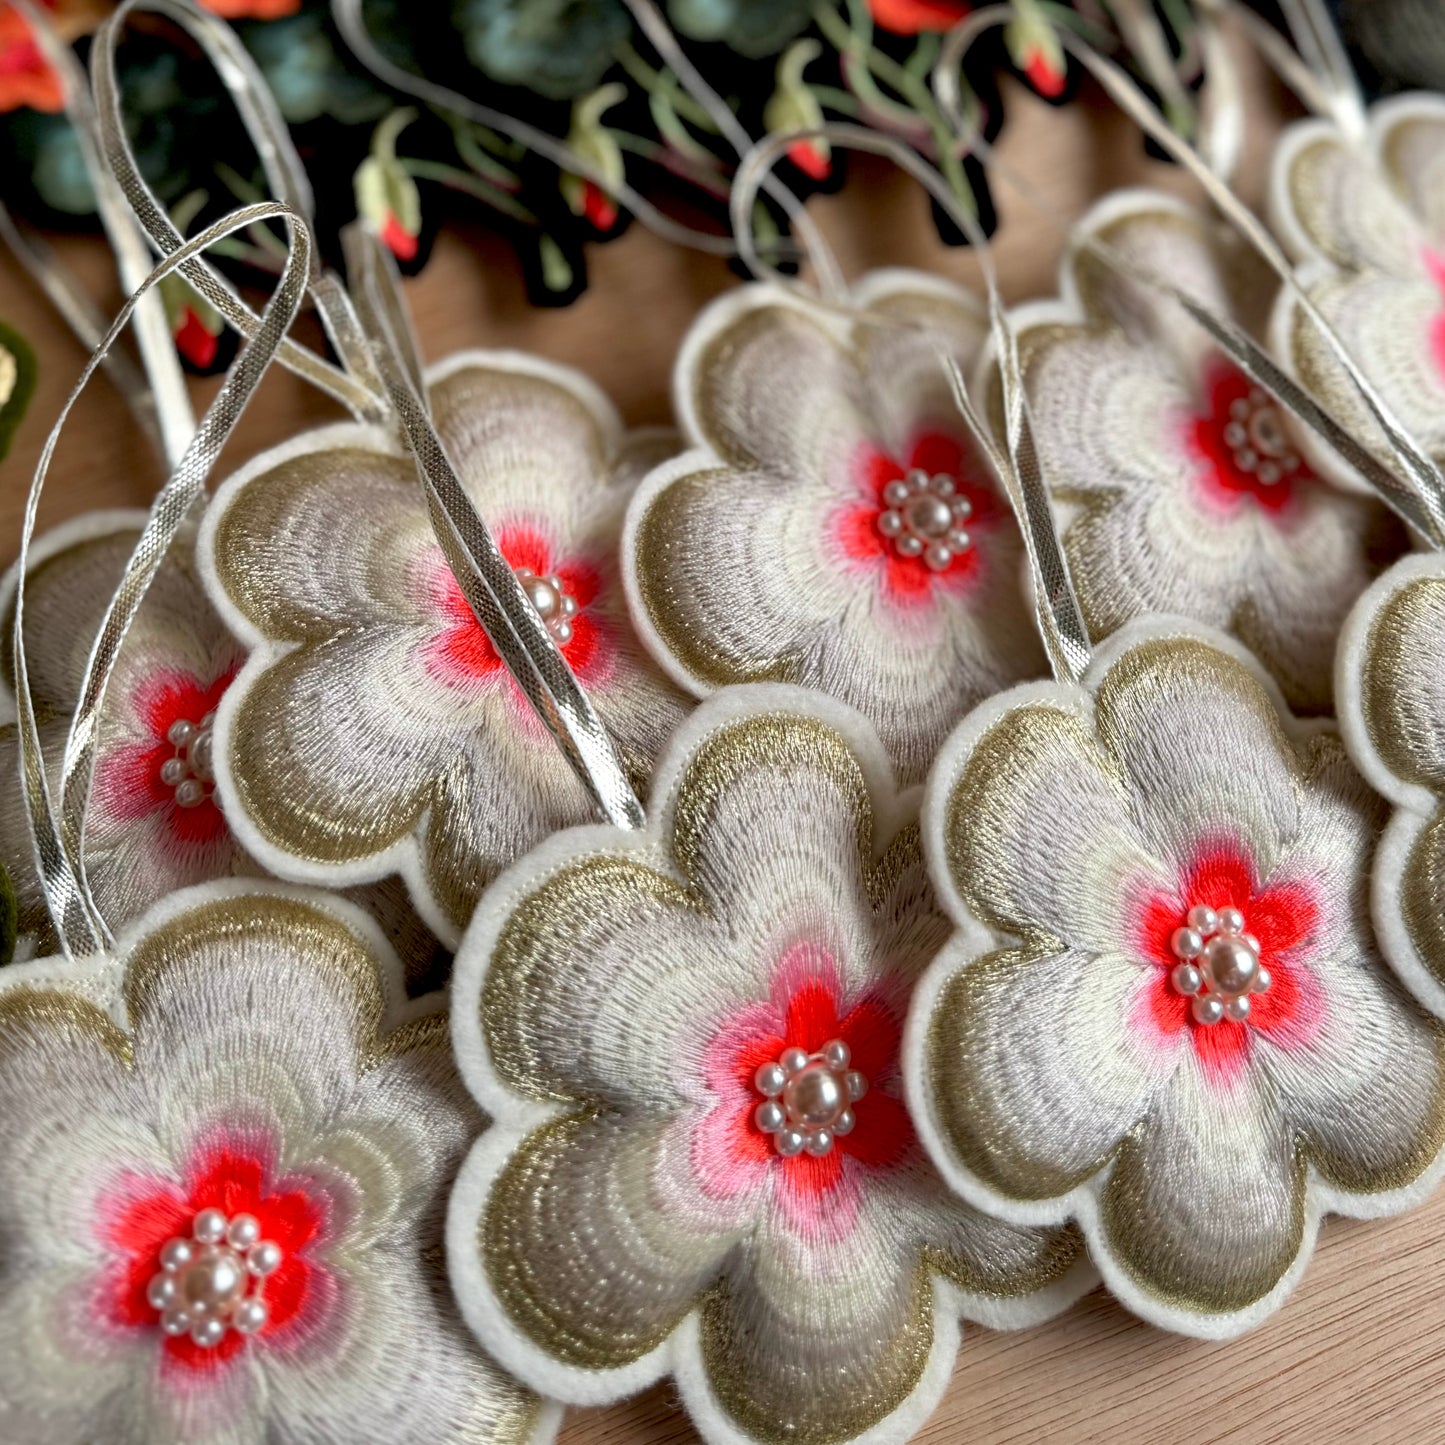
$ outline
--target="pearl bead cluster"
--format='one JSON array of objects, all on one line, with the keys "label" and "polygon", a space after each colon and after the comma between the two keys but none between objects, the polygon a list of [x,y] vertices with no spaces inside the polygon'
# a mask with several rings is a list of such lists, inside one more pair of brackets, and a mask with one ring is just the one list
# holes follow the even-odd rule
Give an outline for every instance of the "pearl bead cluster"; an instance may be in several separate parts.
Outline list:
[{"label": "pearl bead cluster", "polygon": [[1259,940],[1244,931],[1243,913],[1231,907],[1217,911],[1201,905],[1189,909],[1185,924],[1172,934],[1171,951],[1180,961],[1170,973],[1174,989],[1193,1000],[1191,1010],[1195,1022],[1209,1026],[1226,1019],[1243,1023],[1251,1013],[1251,995],[1267,991],[1271,982],[1269,971],[1261,965]]},{"label": "pearl bead cluster", "polygon": [[523,567],[515,570],[516,577],[528,599],[560,647],[571,642],[573,634],[572,619],[579,609],[574,598],[567,594],[559,575],[540,576],[531,569]]},{"label": "pearl bead cluster", "polygon": [[944,474],[930,475],[916,467],[902,479],[891,481],[883,489],[884,510],[879,514],[876,525],[879,532],[891,541],[896,552],[902,557],[921,558],[932,571],[943,571],[972,544],[964,525],[972,513],[971,503],[957,494],[954,479]]},{"label": "pearl bead cluster", "polygon": [[777,1062],[763,1064],[755,1075],[755,1085],[764,1098],[753,1115],[759,1129],[773,1136],[776,1153],[791,1158],[805,1152],[818,1158],[829,1154],[837,1138],[850,1133],[856,1123],[851,1106],[865,1095],[868,1085],[864,1074],[850,1068],[851,1052],[843,1040],[833,1039],[812,1055],[797,1047],[786,1048]]},{"label": "pearl bead cluster", "polygon": [[242,1213],[229,1217],[219,1208],[206,1208],[195,1215],[190,1239],[179,1236],[169,1239],[159,1252],[160,1270],[148,1281],[147,1300],[160,1314],[161,1329],[170,1336],[189,1335],[194,1344],[207,1349],[219,1345],[231,1328],[243,1335],[256,1334],[267,1322],[268,1310],[262,1295],[264,1279],[275,1271],[282,1261],[282,1251],[275,1242],[260,1238],[261,1226],[254,1216]]},{"label": "pearl bead cluster", "polygon": [[1259,482],[1266,486],[1276,485],[1285,475],[1296,472],[1302,463],[1299,455],[1292,450],[1278,409],[1263,389],[1251,388],[1247,398],[1238,398],[1230,404],[1230,419],[1224,428],[1223,437],[1226,445],[1230,447],[1234,464],[1241,471],[1254,474]]},{"label": "pearl bead cluster", "polygon": [[207,801],[214,791],[213,748],[214,712],[206,712],[199,725],[183,719],[173,722],[167,732],[167,739],[176,749],[175,754],[161,765],[160,774],[162,781],[173,789],[175,802],[182,808],[195,807]]}]

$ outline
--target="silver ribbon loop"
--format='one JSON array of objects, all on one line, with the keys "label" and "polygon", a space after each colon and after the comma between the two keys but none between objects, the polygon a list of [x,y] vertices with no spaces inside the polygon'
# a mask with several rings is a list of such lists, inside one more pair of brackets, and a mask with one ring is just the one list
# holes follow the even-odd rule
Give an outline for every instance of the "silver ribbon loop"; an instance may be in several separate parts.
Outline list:
[{"label": "silver ribbon loop", "polygon": [[357,302],[373,345],[375,357],[426,496],[435,534],[468,604],[510,672],[608,821],[621,828],[640,829],[645,816],[611,739],[562,654],[466,492],[430,418],[415,351],[398,333],[397,321],[406,314],[396,290],[396,274],[375,236],[355,225],[347,236],[348,253],[360,266]]},{"label": "silver ribbon loop", "polygon": [[[267,202],[232,212],[157,264],[123,306],[86,365],[47,438],[28,497],[22,530],[12,642],[22,775],[38,874],[65,955],[97,951],[110,941],[109,929],[89,893],[82,854],[85,813],[92,779],[96,730],[110,674],[125,634],[173,538],[203,490],[205,480],[304,300],[311,242],[303,219],[281,203]],[[252,337],[247,340],[177,466],[158,495],[92,648],[66,744],[59,780],[62,804],[59,821],[52,801],[29,684],[24,637],[25,576],[39,502],[59,438],[76,401],[145,298],[159,282],[217,240],[269,218],[287,222],[292,244],[281,280]]]},{"label": "silver ribbon loop", "polygon": [[[126,201],[160,255],[169,255],[181,248],[184,239],[139,172],[125,131],[116,68],[116,51],[127,19],[137,9],[164,15],[186,30],[207,54],[232,99],[256,148],[271,188],[292,213],[309,224],[313,205],[311,188],[264,79],[230,27],[196,8],[189,0],[124,0],[97,30],[92,47],[91,70],[101,147]],[[366,384],[369,366],[354,323],[338,300],[340,286],[323,278],[314,252],[308,253],[313,299],[346,369],[340,369],[288,337],[282,339],[278,356],[281,363],[336,399],[360,419],[377,423],[387,420],[384,399]],[[200,294],[244,337],[253,334],[262,322],[221,273],[198,255],[189,258],[181,272]]]},{"label": "silver ribbon loop", "polygon": [[903,142],[855,125],[836,123],[809,130],[765,137],[751,148],[739,169],[730,200],[732,222],[745,264],[785,285],[789,281],[759,257],[749,226],[753,200],[762,175],[795,141],[821,137],[836,145],[878,154],[891,159],[929,192],[966,236],[979,261],[987,292],[991,338],[998,361],[1005,404],[1005,426],[1001,447],[969,397],[965,380],[952,360],[942,357],[962,418],[1000,478],[1020,525],[1030,563],[1036,623],[1056,678],[1075,683],[1089,664],[1092,646],[1063,551],[1037,449],[1017,356],[1016,339],[1006,319],[990,245],[975,216],[959,203],[940,174]]}]

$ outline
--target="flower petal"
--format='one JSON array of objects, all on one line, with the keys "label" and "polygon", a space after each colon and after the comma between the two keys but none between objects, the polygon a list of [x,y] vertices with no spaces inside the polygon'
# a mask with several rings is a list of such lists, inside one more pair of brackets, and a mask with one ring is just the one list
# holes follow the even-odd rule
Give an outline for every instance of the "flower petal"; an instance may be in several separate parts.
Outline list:
[{"label": "flower petal", "polygon": [[1149,1107],[1149,1099],[1180,1057],[1180,1049],[1128,1024],[1154,977],[1154,970],[1114,957],[1068,952],[1040,956],[1004,951],[975,961],[956,971],[937,999],[926,1044],[925,1086],[939,1130],[960,1162],[999,1194],[1023,1201],[1063,1195],[1099,1170]]},{"label": "flower petal", "polygon": [[660,1192],[654,1185],[661,1152],[682,1145],[674,1124],[603,1114],[590,1118],[562,1118],[532,1133],[512,1156],[493,1187],[476,1236],[493,1290],[513,1325],[561,1362],[594,1369],[617,1368],[654,1350],[692,1308],[696,1294],[709,1283],[738,1236],[732,1229],[713,1233],[696,1212],[684,1217],[660,1205]]},{"label": "flower petal", "polygon": [[1265,1296],[1279,1283],[1299,1253],[1304,1239],[1305,1170],[1271,1086],[1253,1070],[1236,1073],[1223,1090],[1191,1051],[1185,1051],[1169,1085],[1159,1091],[1141,1128],[1125,1139],[1100,1201],[1100,1222],[1110,1253],[1133,1285],[1157,1305],[1203,1315],[1236,1313]]},{"label": "flower petal", "polygon": [[1233,842],[1253,858],[1260,876],[1266,878],[1299,829],[1300,776],[1294,747],[1285,735],[1277,708],[1256,676],[1237,659],[1195,638],[1159,638],[1134,646],[1112,663],[1096,690],[1096,727],[1101,743],[1125,774],[1135,817],[1148,843],[1181,871],[1189,866],[1201,842]]},{"label": "flower petal", "polygon": [[1004,932],[1029,933],[1042,929],[1069,946],[1096,951],[1120,950],[1128,942],[1131,902],[1166,886],[1165,876],[1139,845],[1123,778],[1078,717],[1051,706],[1023,705],[1011,709],[982,736],[949,793],[944,826],[947,865],[955,887],[974,914]]},{"label": "flower petal", "polygon": [[444,701],[418,677],[419,662],[406,634],[373,631],[352,634],[301,648],[280,658],[239,695],[234,687],[227,700],[233,710],[221,728],[223,796],[241,810],[266,843],[292,857],[326,865],[345,864],[380,853],[410,834],[431,799],[431,779],[443,772],[467,723],[461,702],[454,703],[451,723],[425,708]]}]

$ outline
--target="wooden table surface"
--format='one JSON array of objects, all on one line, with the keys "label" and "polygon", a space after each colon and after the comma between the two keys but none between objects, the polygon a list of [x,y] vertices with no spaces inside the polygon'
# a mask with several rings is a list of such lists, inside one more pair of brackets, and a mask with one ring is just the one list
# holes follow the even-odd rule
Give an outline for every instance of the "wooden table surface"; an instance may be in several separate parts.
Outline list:
[{"label": "wooden table surface", "polygon": [[[1445,1442],[1445,1196],[1444,1192],[1414,1214],[1385,1222],[1328,1221],[1306,1278],[1279,1315],[1245,1339],[1216,1345],[1170,1336],[1134,1320],[1099,1291],[1049,1325],[1012,1335],[967,1328],[951,1390],[918,1439],[927,1442],[1119,1442],[1123,1445],[1201,1445],[1205,1442]],[[463,347],[517,347],[579,368],[603,386],[632,424],[667,421],[670,361],[692,317],[708,299],[737,283],[722,261],[671,248],[635,225],[623,239],[589,252],[592,286],[581,302],[561,312],[530,309],[507,246],[478,228],[444,233],[429,268],[407,289],[428,360]],[[1070,215],[1116,185],[1153,183],[1190,195],[1191,183],[1173,168],[1145,159],[1139,139],[1098,100],[1056,112],[1011,87],[1001,152]],[[846,190],[813,206],[850,275],[881,264],[910,264],[974,281],[976,262],[937,243],[921,194],[884,164],[857,157]],[[81,399],[57,456],[41,519],[46,526],[95,506],[145,506],[163,478],[117,394],[100,378]],[[0,255],[0,316],[31,339],[42,362],[38,396],[0,472],[0,562],[14,556],[24,496],[44,437],[84,360],[81,352],[8,256]],[[565,1445],[658,1445],[695,1439],[666,1384],[625,1405],[570,1413],[560,1436]],[[1051,290],[1061,236],[998,180],[994,186],[1002,220],[996,252],[1010,301]],[[334,406],[275,367],[223,459],[218,475],[302,428],[334,417]],[[1285,102],[1272,86],[1251,73],[1249,144],[1239,183],[1245,198],[1255,202]],[[119,299],[100,243],[71,238],[59,249],[110,307]],[[215,390],[209,381],[194,387],[201,403]]]}]

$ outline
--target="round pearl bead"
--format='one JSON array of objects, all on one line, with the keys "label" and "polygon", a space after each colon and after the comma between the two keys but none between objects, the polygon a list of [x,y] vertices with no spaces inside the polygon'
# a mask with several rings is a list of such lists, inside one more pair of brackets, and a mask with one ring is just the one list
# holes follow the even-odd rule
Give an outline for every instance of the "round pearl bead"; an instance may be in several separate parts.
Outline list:
[{"label": "round pearl bead", "polygon": [[946,570],[953,560],[952,553],[946,543],[934,542],[927,546],[923,555],[923,560],[930,570],[937,571]]},{"label": "round pearl bead", "polygon": [[841,1137],[851,1133],[856,1123],[856,1118],[851,1109],[845,1107],[839,1114],[834,1122],[832,1127],[835,1135]]},{"label": "round pearl bead", "polygon": [[1171,975],[1173,987],[1181,994],[1187,996],[1197,995],[1203,985],[1203,977],[1200,969],[1191,963],[1181,963],[1174,968]]},{"label": "round pearl bead", "polygon": [[1204,970],[1214,990],[1228,996],[1244,995],[1250,991],[1258,974],[1259,958],[1239,937],[1221,934],[1210,940],[1204,954]]},{"label": "round pearl bead", "polygon": [[810,1129],[823,1129],[832,1124],[846,1104],[845,1091],[837,1077],[824,1061],[819,1060],[811,1062],[790,1077],[783,1094],[783,1104],[791,1123]]},{"label": "round pearl bead", "polygon": [[243,1252],[249,1249],[260,1237],[260,1223],[254,1216],[242,1213],[231,1218],[226,1233],[227,1242],[235,1249]]},{"label": "round pearl bead", "polygon": [[176,1296],[176,1279],[174,1275],[163,1272],[152,1277],[148,1284],[146,1295],[148,1303],[158,1311],[163,1311],[173,1304]]},{"label": "round pearl bead", "polygon": [[965,497],[957,496],[952,499],[950,506],[953,517],[959,521],[965,521],[973,515],[973,508],[971,502]]},{"label": "round pearl bead", "polygon": [[225,1237],[225,1215],[218,1209],[202,1209],[191,1226],[191,1232],[203,1244],[219,1244]]},{"label": "round pearl bead", "polygon": [[896,541],[895,546],[900,555],[907,557],[917,557],[923,552],[924,546],[922,539],[910,533],[900,536]]},{"label": "round pearl bead", "polygon": [[1251,1003],[1248,996],[1229,998],[1224,1006],[1225,1017],[1237,1022],[1244,1022],[1249,1017],[1251,1010]]},{"label": "round pearl bead", "polygon": [[258,1298],[252,1297],[244,1300],[239,1304],[233,1314],[231,1321],[232,1327],[242,1334],[254,1334],[264,1327],[269,1316],[269,1310],[264,1301]]},{"label": "round pearl bead", "polygon": [[881,534],[888,538],[896,538],[904,531],[904,520],[898,511],[890,509],[880,514],[877,525]]},{"label": "round pearl bead", "polygon": [[945,541],[952,552],[956,554],[967,551],[971,544],[971,538],[969,533],[961,527],[954,526],[947,534]]},{"label": "round pearl bead", "polygon": [[843,1040],[835,1039],[826,1043],[820,1052],[823,1060],[833,1072],[843,1072],[847,1070],[851,1061],[851,1053],[848,1046]]},{"label": "round pearl bead", "polygon": [[780,1094],[786,1082],[786,1072],[780,1064],[772,1062],[760,1066],[755,1075],[755,1086],[760,1093],[770,1098]]},{"label": "round pearl bead", "polygon": [[810,1132],[807,1136],[805,1147],[808,1154],[815,1157],[821,1157],[827,1155],[832,1150],[834,1141],[833,1133],[828,1128],[818,1128]]},{"label": "round pearl bead", "polygon": [[795,1129],[784,1129],[775,1136],[775,1147],[779,1155],[786,1157],[794,1157],[802,1152],[806,1144],[806,1137],[803,1132]]},{"label": "round pearl bead", "polygon": [[195,727],[191,722],[184,720],[178,720],[169,726],[167,733],[167,738],[176,748],[184,748],[190,743],[195,731]]},{"label": "round pearl bead", "polygon": [[194,807],[205,801],[205,792],[202,783],[193,777],[188,777],[175,788],[175,800],[179,806],[186,808]]},{"label": "round pearl bead", "polygon": [[895,480],[886,485],[882,494],[884,502],[891,507],[898,507],[907,502],[911,494],[908,484],[901,480]]},{"label": "round pearl bead", "polygon": [[1262,993],[1268,990],[1272,981],[1271,975],[1268,969],[1261,966],[1258,971],[1252,992]]},{"label": "round pearl bead", "polygon": [[174,787],[187,777],[187,769],[186,764],[180,757],[173,757],[166,760],[161,766],[160,773],[161,780],[168,786]]},{"label": "round pearl bead", "polygon": [[952,526],[952,513],[948,504],[942,497],[929,493],[915,497],[907,506],[907,520],[911,530],[922,536],[936,538],[944,536]]},{"label": "round pearl bead", "polygon": [[182,1303],[193,1316],[204,1313],[225,1314],[240,1300],[247,1288],[246,1268],[240,1256],[226,1246],[211,1244],[205,1246],[179,1277],[179,1291]]},{"label": "round pearl bead", "polygon": [[269,1240],[261,1240],[251,1247],[247,1255],[247,1266],[251,1274],[261,1277],[271,1274],[279,1267],[282,1259],[282,1252],[279,1245]]},{"label": "round pearl bead", "polygon": [[178,1271],[190,1261],[195,1251],[191,1241],[178,1237],[170,1239],[162,1248],[159,1257],[163,1269],[170,1272]]},{"label": "round pearl bead", "polygon": [[190,1327],[191,1322],[189,1317],[184,1310],[175,1308],[165,1310],[161,1318],[161,1329],[166,1335],[174,1337],[185,1334]]},{"label": "round pearl bead", "polygon": [[1218,915],[1218,931],[1223,934],[1230,935],[1241,933],[1244,927],[1244,916],[1237,908],[1229,907],[1220,911]]},{"label": "round pearl bead", "polygon": [[572,625],[567,620],[560,620],[551,625],[551,630],[559,646],[566,646],[572,639],[574,632]]},{"label": "round pearl bead", "polygon": [[868,1089],[868,1081],[862,1073],[857,1071],[850,1071],[846,1076],[845,1085],[848,1096],[851,1101],[855,1102],[863,1098]]},{"label": "round pearl bead", "polygon": [[1175,956],[1181,959],[1195,959],[1202,953],[1204,946],[1204,939],[1198,930],[1186,926],[1175,930],[1171,939],[1171,949]]},{"label": "round pearl bead", "polygon": [[190,1337],[196,1345],[202,1348],[213,1348],[221,1343],[227,1331],[227,1326],[222,1320],[215,1318],[202,1318],[192,1322],[190,1329]]},{"label": "round pearl bead", "polygon": [[755,1121],[759,1129],[766,1133],[776,1133],[788,1121],[785,1110],[776,1100],[770,1099],[758,1105],[754,1114]]},{"label": "round pearl bead", "polygon": [[1218,926],[1217,917],[1213,909],[1203,905],[1197,905],[1190,909],[1187,918],[1187,925],[1202,935],[1209,935],[1215,932]]},{"label": "round pearl bead", "polygon": [[188,749],[187,756],[191,769],[197,777],[205,781],[211,781],[213,777],[213,733],[209,728],[199,733]]},{"label": "round pearl bead", "polygon": [[1205,994],[1195,998],[1191,1006],[1193,1017],[1199,1024],[1210,1025],[1216,1024],[1223,1018],[1224,1006],[1219,998],[1211,994]]},{"label": "round pearl bead", "polygon": [[785,1075],[790,1076],[802,1070],[809,1062],[809,1056],[803,1049],[794,1046],[785,1049],[780,1059],[780,1063]]}]

